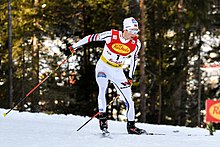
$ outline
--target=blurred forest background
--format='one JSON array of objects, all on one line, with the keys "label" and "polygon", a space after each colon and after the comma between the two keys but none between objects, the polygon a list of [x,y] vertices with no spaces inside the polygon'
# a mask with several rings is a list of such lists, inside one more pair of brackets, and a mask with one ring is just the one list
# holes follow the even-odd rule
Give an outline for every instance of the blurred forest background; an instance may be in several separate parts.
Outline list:
[{"label": "blurred forest background", "polygon": [[[101,32],[112,29],[122,30],[122,22],[125,17],[133,16],[140,22],[140,31],[139,37],[142,43],[142,47],[139,58],[140,62],[135,73],[134,83],[132,87],[135,104],[136,114],[137,121],[158,124],[182,125],[187,126],[201,126],[203,123],[203,113],[206,99],[218,99],[220,95],[219,83],[220,55],[220,0],[0,0],[0,7],[0,107],[9,109],[13,106],[49,74],[53,71],[53,74],[21,103],[14,108],[20,111],[23,111],[81,115],[84,116],[93,116],[97,111],[97,101],[98,87],[96,83],[94,73],[96,64],[103,48],[104,42],[89,43],[81,48],[64,64],[55,72],[55,68],[65,59],[68,52],[68,47],[81,38],[89,34]],[[125,104],[121,101],[117,99],[112,106],[108,107],[109,119],[124,120]],[[109,87],[106,95],[107,101],[111,101],[116,95],[113,85],[109,82]],[[124,73],[128,73],[127,66]]]}]

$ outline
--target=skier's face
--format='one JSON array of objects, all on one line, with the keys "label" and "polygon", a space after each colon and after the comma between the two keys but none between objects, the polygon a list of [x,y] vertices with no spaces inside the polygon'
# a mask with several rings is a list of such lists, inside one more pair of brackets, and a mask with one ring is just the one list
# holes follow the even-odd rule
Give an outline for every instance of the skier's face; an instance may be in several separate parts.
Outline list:
[{"label": "skier's face", "polygon": [[139,30],[137,29],[128,29],[130,30],[125,30],[124,33],[123,37],[127,40],[129,39],[129,40],[134,38],[134,37],[138,35]]}]

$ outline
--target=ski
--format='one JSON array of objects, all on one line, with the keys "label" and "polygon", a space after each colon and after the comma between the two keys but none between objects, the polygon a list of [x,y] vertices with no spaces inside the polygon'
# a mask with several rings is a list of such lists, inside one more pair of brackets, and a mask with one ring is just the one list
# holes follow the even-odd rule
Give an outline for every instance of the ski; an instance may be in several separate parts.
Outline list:
[{"label": "ski", "polygon": [[187,134],[187,136],[212,136],[214,135],[206,134],[207,135],[202,134]]},{"label": "ski", "polygon": [[167,134],[159,133],[155,133],[149,132],[151,133],[147,132],[146,131],[145,135],[165,135]]},{"label": "ski", "polygon": [[178,134],[181,132],[179,130],[175,130],[172,132],[176,134],[174,135],[180,135],[193,136],[214,136],[210,134],[189,134],[191,133],[187,134]]},{"label": "ski", "polygon": [[141,135],[164,135],[166,134],[159,133],[147,132],[147,131],[142,129],[140,136]]}]

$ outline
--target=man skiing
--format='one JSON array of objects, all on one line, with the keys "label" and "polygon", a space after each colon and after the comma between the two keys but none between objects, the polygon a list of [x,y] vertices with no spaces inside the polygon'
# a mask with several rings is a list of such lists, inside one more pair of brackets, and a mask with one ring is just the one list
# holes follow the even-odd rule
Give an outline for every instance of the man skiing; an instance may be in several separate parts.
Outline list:
[{"label": "man skiing", "polygon": [[[99,89],[98,100],[98,106],[100,114],[99,119],[100,125],[100,129],[106,133],[108,126],[106,112],[106,100],[105,95],[108,84],[108,80],[111,80],[121,97],[126,103],[127,117],[128,122],[127,123],[127,130],[129,134],[141,134],[146,132],[145,130],[137,128],[135,125],[135,112],[134,103],[132,99],[131,88],[133,75],[136,68],[138,54],[141,44],[137,36],[138,32],[139,32],[138,23],[132,16],[123,20],[123,31],[114,30],[114,29],[100,33],[88,35],[76,43],[71,46],[70,49],[72,52],[77,48],[87,43],[94,41],[105,41],[104,49],[100,58],[97,63],[95,71],[96,81],[98,85]],[[131,56],[130,68],[129,72],[129,76],[127,79],[124,73],[122,67],[124,63],[128,56]]]}]

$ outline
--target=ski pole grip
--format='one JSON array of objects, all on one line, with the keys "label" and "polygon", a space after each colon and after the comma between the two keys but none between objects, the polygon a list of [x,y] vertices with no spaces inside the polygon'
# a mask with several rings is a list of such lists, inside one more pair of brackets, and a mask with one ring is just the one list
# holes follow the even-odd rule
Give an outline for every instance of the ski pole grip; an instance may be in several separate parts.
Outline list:
[{"label": "ski pole grip", "polygon": [[69,48],[72,53],[76,52],[75,51],[71,45]]}]

